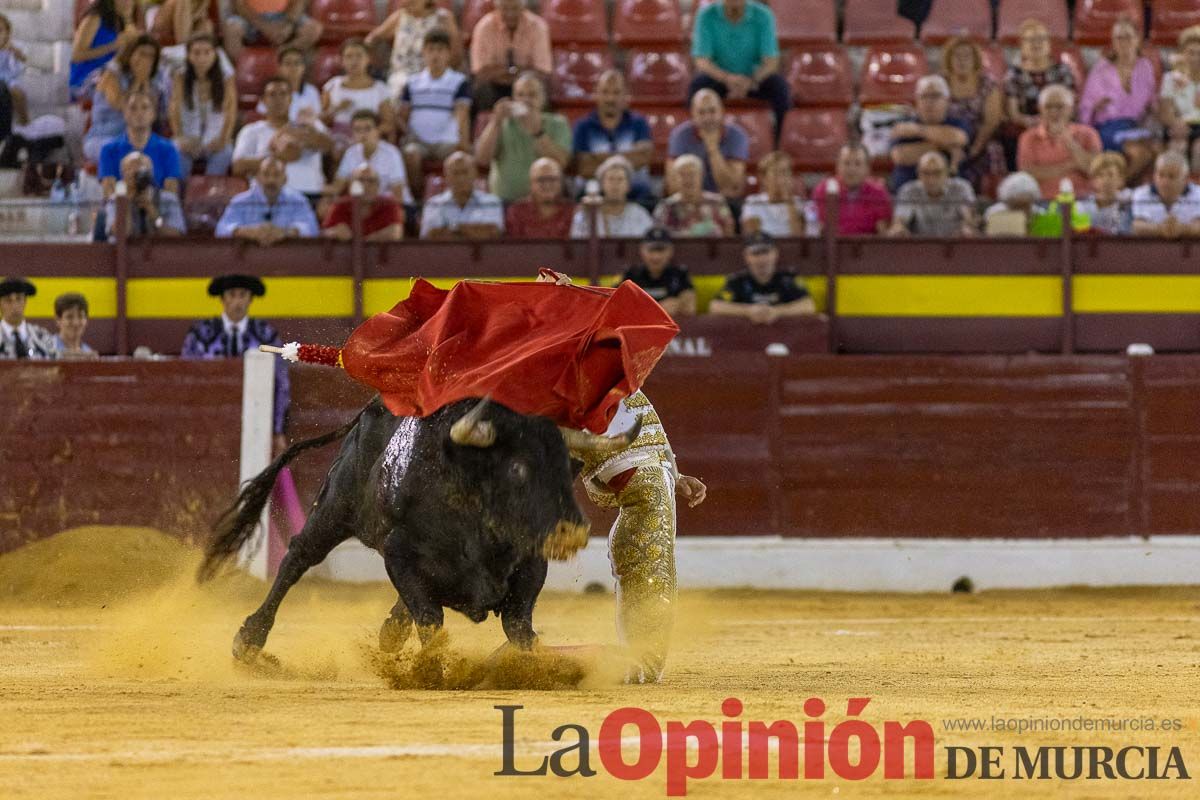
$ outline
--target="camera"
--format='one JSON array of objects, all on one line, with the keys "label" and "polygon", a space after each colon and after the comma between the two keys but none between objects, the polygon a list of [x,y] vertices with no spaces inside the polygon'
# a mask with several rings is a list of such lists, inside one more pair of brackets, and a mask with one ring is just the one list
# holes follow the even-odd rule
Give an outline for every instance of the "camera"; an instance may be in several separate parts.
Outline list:
[{"label": "camera", "polygon": [[134,177],[134,194],[137,195],[142,193],[151,188],[154,184],[154,180],[153,171],[146,169],[142,169],[137,172]]}]

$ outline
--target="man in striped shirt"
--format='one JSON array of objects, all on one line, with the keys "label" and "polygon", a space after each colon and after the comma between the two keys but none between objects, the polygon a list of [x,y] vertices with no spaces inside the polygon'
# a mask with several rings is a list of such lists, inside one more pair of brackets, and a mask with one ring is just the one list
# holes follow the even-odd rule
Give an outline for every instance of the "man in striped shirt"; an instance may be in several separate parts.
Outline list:
[{"label": "man in striped shirt", "polygon": [[425,35],[422,52],[426,68],[408,79],[401,93],[397,123],[404,133],[403,148],[408,175],[412,186],[423,189],[423,163],[427,158],[442,161],[456,150],[470,151],[470,133],[469,112],[472,99],[469,79],[464,74],[450,68],[451,44],[448,32],[436,28]]}]

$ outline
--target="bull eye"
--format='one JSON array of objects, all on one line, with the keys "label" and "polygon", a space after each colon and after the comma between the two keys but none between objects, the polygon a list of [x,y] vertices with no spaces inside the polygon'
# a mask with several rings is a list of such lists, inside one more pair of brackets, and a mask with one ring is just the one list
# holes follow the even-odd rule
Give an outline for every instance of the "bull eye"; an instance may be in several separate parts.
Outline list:
[{"label": "bull eye", "polygon": [[509,470],[510,477],[514,482],[523,483],[527,481],[529,477],[529,468],[523,461],[514,461],[510,463]]}]

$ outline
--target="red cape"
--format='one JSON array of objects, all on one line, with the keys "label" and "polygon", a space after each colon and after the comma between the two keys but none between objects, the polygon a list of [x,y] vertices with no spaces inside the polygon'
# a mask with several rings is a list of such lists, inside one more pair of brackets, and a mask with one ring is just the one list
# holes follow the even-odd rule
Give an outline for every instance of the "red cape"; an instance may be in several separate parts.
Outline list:
[{"label": "red cape", "polygon": [[447,292],[419,278],[408,299],[364,322],[342,347],[342,365],[352,377],[379,390],[387,408],[397,415],[425,416],[456,400],[487,395],[517,412],[547,416],[560,425],[601,433],[606,429],[620,401],[639,389],[679,328],[651,296],[629,281],[615,289],[535,283],[497,283],[462,281]]}]

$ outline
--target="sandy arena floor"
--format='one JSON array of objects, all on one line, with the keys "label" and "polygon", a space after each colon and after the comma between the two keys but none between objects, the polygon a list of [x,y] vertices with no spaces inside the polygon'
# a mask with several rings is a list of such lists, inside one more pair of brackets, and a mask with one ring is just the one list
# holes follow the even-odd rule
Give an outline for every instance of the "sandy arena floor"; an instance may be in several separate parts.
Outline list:
[{"label": "sandy arena floor", "polygon": [[[501,766],[501,716],[495,704],[522,704],[516,723],[517,767],[528,769],[556,748],[551,730],[575,722],[597,735],[604,716],[621,706],[641,706],[665,720],[722,722],[721,701],[735,696],[745,704],[742,720],[807,720],[801,705],[810,696],[825,700],[827,731],[845,718],[847,697],[872,697],[863,720],[930,721],[936,734],[936,780],[911,781],[847,781],[827,771],[824,780],[693,780],[687,785],[689,797],[879,796],[1200,797],[1200,588],[1108,591],[1079,590],[912,596],[761,592],[684,592],[668,680],[659,686],[617,686],[603,667],[588,675],[577,689],[425,691],[389,689],[368,656],[376,631],[395,597],[386,586],[349,587],[306,581],[285,602],[269,647],[294,674],[270,679],[236,668],[228,654],[232,634],[261,598],[262,586],[241,577],[198,590],[189,580],[194,558],[142,532],[135,547],[146,562],[107,562],[94,545],[115,540],[99,528],[80,538],[58,537],[57,550],[0,557],[0,798],[302,798],[450,798],[666,797],[665,769],[634,783],[606,775],[592,747],[594,778],[495,777]],[[1192,781],[945,781],[946,745],[1135,745],[1180,746]],[[545,643],[612,643],[612,595],[545,595],[535,618]],[[951,732],[944,723],[963,718],[1178,718],[1183,730],[1170,732]],[[456,652],[484,655],[504,639],[496,619],[475,627],[456,614],[449,618],[449,637]]]}]

